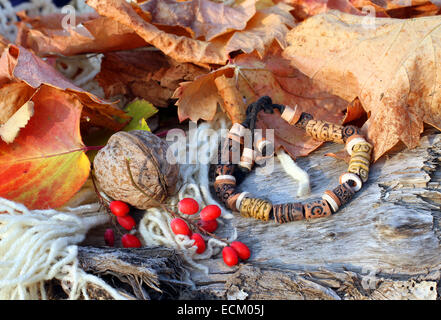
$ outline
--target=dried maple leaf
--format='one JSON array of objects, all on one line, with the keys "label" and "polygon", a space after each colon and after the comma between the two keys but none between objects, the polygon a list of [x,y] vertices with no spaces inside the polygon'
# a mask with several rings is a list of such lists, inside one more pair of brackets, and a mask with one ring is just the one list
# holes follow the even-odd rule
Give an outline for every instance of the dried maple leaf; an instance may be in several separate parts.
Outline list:
[{"label": "dried maple leaf", "polygon": [[223,3],[218,3],[208,0],[195,0],[182,2],[173,0],[150,0],[138,5],[141,9],[151,14],[151,22],[158,26],[164,25],[167,26],[176,26],[184,28],[192,37],[209,41],[219,36],[234,30],[244,30],[248,21],[253,17],[256,12],[255,0],[245,0],[235,7],[228,6]]},{"label": "dried maple leaf", "polygon": [[36,53],[41,56],[57,54],[68,56],[85,53],[97,53],[121,50],[127,50],[140,47],[145,46],[146,42],[141,38],[131,29],[111,19],[92,14],[77,15],[76,20],[77,26],[67,29],[62,27],[62,23],[64,15],[58,14],[54,14],[41,17],[29,17],[22,11],[20,15],[21,20],[18,24],[18,32],[16,43],[26,48],[32,49]]},{"label": "dried maple leaf", "polygon": [[[227,61],[231,52],[244,48],[248,51],[257,49],[262,53],[262,49],[271,45],[274,39],[283,42],[285,35],[290,27],[294,26],[294,19],[289,13],[291,7],[281,4],[273,8],[267,8],[260,11],[263,16],[258,19],[262,24],[251,23],[252,19],[242,31],[234,31],[218,36],[210,41],[204,41],[185,36],[167,32],[167,30],[163,30],[146,20],[142,14],[139,14],[139,10],[144,11],[134,3],[130,4],[123,0],[87,0],[87,3],[96,10],[99,14],[113,19],[126,26],[131,28],[148,43],[154,46],[178,62],[189,62],[208,67],[209,64],[213,64],[224,65]],[[247,33],[245,37],[238,37],[237,34],[242,32]],[[283,15],[276,20],[275,15],[280,16],[281,12]],[[281,23],[285,25],[277,25]]]},{"label": "dried maple leaf", "polygon": [[[87,120],[94,124],[116,131],[124,127],[124,123],[117,121],[116,117],[123,119],[128,119],[124,112],[114,106],[110,103],[102,100],[90,93],[76,86],[64,77],[48,64],[31,52],[24,48],[10,44],[3,52],[0,58],[0,88],[7,84],[20,82],[28,86],[10,84],[17,90],[9,99],[13,99],[14,95],[18,99],[27,96],[44,84],[73,94],[77,96],[85,106],[83,117],[87,117]],[[13,105],[4,106],[1,112],[6,112],[7,109],[11,116],[11,110],[16,111],[26,101],[22,101]],[[4,116],[1,121],[4,123],[8,118]],[[8,90],[9,87],[1,90]]]},{"label": "dried maple leaf", "polygon": [[289,33],[287,39],[291,45],[284,51],[284,55],[296,67],[309,77],[321,83],[331,92],[350,102],[358,97],[370,117],[363,126],[368,138],[374,145],[374,159],[376,160],[401,141],[409,148],[417,146],[425,123],[441,129],[441,112],[439,106],[441,102],[441,79],[438,75],[441,58],[441,17],[437,16],[404,20],[394,19],[375,19],[375,28],[364,28],[363,18],[335,11],[309,18]]},{"label": "dried maple leaf", "polygon": [[59,207],[71,198],[80,188],[86,180],[89,174],[90,164],[88,158],[83,152],[84,148],[80,135],[79,126],[82,104],[76,97],[60,90],[44,85],[37,90],[31,101],[34,105],[35,113],[26,126],[20,132],[13,144],[8,144],[0,140],[0,196],[24,204],[31,209],[43,209]]},{"label": "dried maple leaf", "polygon": [[276,4],[278,2],[286,3],[294,7],[293,14],[297,20],[301,21],[311,16],[326,12],[329,10],[338,10],[343,12],[350,13],[356,15],[363,15],[363,13],[359,10],[352,4],[350,0],[275,0]]},{"label": "dried maple leaf", "polygon": [[[341,123],[348,103],[341,99],[328,93],[318,86],[310,79],[289,64],[289,61],[281,57],[281,48],[276,44],[269,51],[262,61],[257,54],[243,54],[234,59],[234,65],[228,65],[213,72],[199,77],[192,82],[182,83],[175,93],[177,100],[179,117],[181,121],[189,118],[194,121],[200,119],[211,120],[215,115],[218,103],[222,106],[233,122],[240,122],[244,120],[247,105],[255,101],[260,97],[266,95],[270,96],[273,102],[293,106],[297,104],[303,110],[309,112],[319,119]],[[264,129],[275,129],[276,148],[282,147],[293,157],[304,156],[320,146],[321,142],[314,140],[306,135],[304,131],[289,125],[277,115],[260,114],[257,126]]]},{"label": "dried maple leaf", "polygon": [[149,101],[159,107],[167,107],[174,92],[178,87],[180,82],[192,80],[197,76],[206,73],[206,70],[190,63],[178,63],[157,50],[140,50],[124,51],[105,54],[101,64],[101,70],[96,78],[103,90],[107,98],[119,95],[123,95],[130,100],[139,97]]}]

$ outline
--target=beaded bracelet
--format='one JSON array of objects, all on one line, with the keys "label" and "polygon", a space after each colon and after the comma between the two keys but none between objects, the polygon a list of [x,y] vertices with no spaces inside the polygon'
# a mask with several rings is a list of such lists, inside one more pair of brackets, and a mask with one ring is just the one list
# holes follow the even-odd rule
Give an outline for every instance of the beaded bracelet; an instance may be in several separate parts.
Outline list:
[{"label": "beaded bracelet", "polygon": [[[285,223],[298,220],[326,217],[336,213],[340,207],[348,203],[355,193],[359,191],[368,178],[372,147],[360,133],[358,128],[353,125],[343,126],[320,120],[314,120],[312,115],[288,106],[273,104],[270,98],[265,96],[249,106],[246,113],[247,119],[242,123],[237,123],[233,125],[222,147],[219,148],[219,161],[215,168],[215,174],[214,189],[217,196],[230,210],[238,212],[245,217],[251,217],[265,221],[273,220],[278,223]],[[332,190],[326,190],[322,196],[322,199],[304,204],[300,203],[273,204],[267,200],[251,197],[249,192],[236,192],[237,177],[252,170],[257,153],[265,154],[270,142],[263,138],[256,141],[252,138],[250,146],[244,144],[244,138],[245,129],[251,129],[253,138],[257,115],[261,111],[272,114],[276,108],[280,112],[282,118],[291,125],[304,129],[308,135],[317,140],[325,142],[327,141],[344,144],[347,152],[351,156],[347,172],[342,174],[339,179],[339,185]],[[237,146],[240,146],[240,164],[233,164],[232,158]],[[225,156],[228,160],[225,165]]]}]

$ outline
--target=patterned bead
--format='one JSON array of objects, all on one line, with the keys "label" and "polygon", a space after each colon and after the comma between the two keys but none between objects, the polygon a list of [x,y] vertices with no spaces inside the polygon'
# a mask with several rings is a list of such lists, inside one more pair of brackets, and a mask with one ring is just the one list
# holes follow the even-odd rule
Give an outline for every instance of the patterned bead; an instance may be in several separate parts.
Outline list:
[{"label": "patterned bead", "polygon": [[273,205],[273,211],[274,221],[277,223],[285,223],[304,219],[304,209],[303,204],[299,203],[287,203],[289,204],[285,204]]},{"label": "patterned bead", "polygon": [[244,198],[240,207],[240,212],[242,216],[247,217],[252,217],[259,220],[268,221],[270,217],[272,210],[272,204],[268,201],[262,199],[252,198]]},{"label": "patterned bead", "polygon": [[332,213],[331,209],[327,201],[323,200],[319,200],[304,205],[305,217],[307,219],[319,218],[324,217],[330,216]]},{"label": "patterned bead", "polygon": [[354,194],[355,193],[349,183],[344,183],[342,184],[341,184],[337,187],[332,190],[332,191],[338,198],[341,204],[342,205],[343,205],[350,201]]},{"label": "patterned bead", "polygon": [[342,133],[343,141],[346,142],[348,138],[349,138],[354,135],[359,135],[359,128],[355,126],[351,125],[347,125],[349,126],[344,126],[342,129]]},{"label": "patterned bead", "polygon": [[348,172],[353,173],[359,176],[363,182],[366,182],[368,179],[370,162],[372,149],[373,149],[372,145],[365,141],[361,143],[355,144],[352,148],[352,153],[351,158],[349,163]]},{"label": "patterned bead", "polygon": [[305,129],[308,134],[316,140],[323,141],[330,141],[343,144],[342,126],[336,125],[325,121],[317,120],[310,120],[307,124]]},{"label": "patterned bead", "polygon": [[227,184],[215,184],[214,190],[218,199],[228,206],[228,199],[236,193],[235,191],[235,187],[233,185]]},{"label": "patterned bead", "polygon": [[352,150],[354,145],[359,143],[363,143],[367,141],[365,139],[363,136],[359,135],[353,135],[347,139],[345,148],[349,155],[352,155]]}]

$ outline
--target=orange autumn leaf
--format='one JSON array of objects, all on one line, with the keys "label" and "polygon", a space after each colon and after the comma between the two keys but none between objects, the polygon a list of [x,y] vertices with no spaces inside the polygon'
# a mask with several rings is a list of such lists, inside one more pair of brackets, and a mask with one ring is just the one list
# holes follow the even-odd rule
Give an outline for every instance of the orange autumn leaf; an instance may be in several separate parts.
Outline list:
[{"label": "orange autumn leaf", "polygon": [[65,15],[59,14],[55,14],[39,17],[28,17],[23,11],[19,15],[21,20],[18,24],[18,32],[16,44],[32,50],[37,54],[41,56],[46,56],[56,54],[67,56],[86,53],[97,53],[121,50],[127,50],[145,46],[146,42],[141,38],[131,29],[111,19],[103,17],[99,17],[96,13],[79,15],[76,18],[77,26],[67,29],[62,27],[62,22]]},{"label": "orange autumn leaf", "polygon": [[43,209],[59,207],[69,200],[81,187],[89,175],[90,163],[83,151],[84,146],[81,140],[79,126],[82,105],[75,96],[50,87],[43,85],[31,100],[35,107],[35,113],[24,129],[22,129],[13,144],[8,144],[0,140],[0,196],[18,202],[22,203],[31,209]]},{"label": "orange autumn leaf", "polygon": [[366,133],[368,138],[374,145],[374,160],[378,159],[401,141],[409,148],[417,147],[425,123],[441,129],[441,112],[439,106],[441,102],[441,79],[438,75],[441,58],[441,17],[437,16],[402,20],[398,19],[375,19],[375,28],[364,28],[363,18],[335,11],[329,13],[309,18],[289,33],[287,39],[291,45],[284,51],[284,55],[296,67],[309,77],[320,83],[331,92],[348,101],[358,98],[369,117],[362,128]]},{"label": "orange autumn leaf", "polygon": [[[117,117],[125,120],[129,118],[125,113],[111,104],[76,86],[58,72],[51,66],[30,51],[22,47],[10,44],[3,52],[0,58],[0,88],[4,85],[13,82],[19,82],[24,83],[29,87],[35,91],[42,85],[48,85],[66,92],[75,94],[85,106],[84,114],[87,114],[89,121],[103,127],[116,131],[122,128],[125,125],[114,118]],[[29,88],[22,86],[23,91],[28,95]],[[17,108],[22,106],[20,105],[14,107]],[[19,92],[17,95],[24,94]]]}]

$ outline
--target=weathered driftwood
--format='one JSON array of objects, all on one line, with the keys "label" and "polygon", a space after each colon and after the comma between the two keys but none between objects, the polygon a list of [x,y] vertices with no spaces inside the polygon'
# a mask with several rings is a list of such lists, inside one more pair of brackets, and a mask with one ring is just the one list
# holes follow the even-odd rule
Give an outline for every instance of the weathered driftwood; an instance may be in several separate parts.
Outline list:
[{"label": "weathered driftwood", "polygon": [[[86,272],[97,275],[109,282],[123,294],[129,298],[148,299],[175,298],[179,296],[181,290],[188,287],[188,282],[185,282],[184,278],[186,274],[181,258],[172,249],[161,247],[148,247],[132,249],[123,249],[96,247],[79,247],[78,255],[79,261],[79,266]],[[97,287],[94,286],[87,289],[90,296],[95,299],[106,299],[110,296]]]},{"label": "weathered driftwood", "polygon": [[[243,218],[238,214],[232,223],[237,227],[239,239],[251,247],[252,255],[248,262],[235,268],[226,267],[220,258],[205,262],[211,268],[208,276],[198,273],[192,274],[198,290],[193,293],[195,297],[241,298],[254,299],[438,299],[438,283],[441,278],[440,213],[441,195],[439,162],[441,157],[441,134],[433,133],[422,138],[420,148],[391,153],[372,166],[369,180],[355,198],[335,215],[325,218],[279,225]],[[285,174],[276,159],[274,172],[269,175],[250,174],[241,185],[240,189],[249,191],[258,196],[266,197],[274,203],[280,203],[320,198],[322,193],[336,185],[340,174],[346,171],[347,166],[344,162],[323,155],[341,150],[339,145],[327,144],[306,158],[298,159],[298,164],[310,174],[312,193],[302,199],[295,199],[297,183]]]}]

